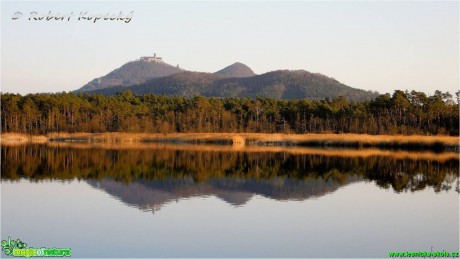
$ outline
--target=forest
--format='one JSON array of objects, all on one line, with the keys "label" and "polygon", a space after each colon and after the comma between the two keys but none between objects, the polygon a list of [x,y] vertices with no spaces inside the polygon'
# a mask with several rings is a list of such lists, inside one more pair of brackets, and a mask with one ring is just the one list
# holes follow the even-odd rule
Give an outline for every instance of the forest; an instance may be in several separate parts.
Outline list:
[{"label": "forest", "polygon": [[113,96],[104,96],[100,94],[75,93],[35,94],[22,95],[6,93],[1,94],[1,132],[10,132],[32,134],[45,134],[53,132],[84,132],[95,133],[114,132],[181,133],[210,132],[285,133],[345,133],[382,134],[459,135],[459,91],[455,102],[452,94],[436,90],[433,95],[429,96],[422,92],[397,90],[392,94],[383,94],[370,101],[350,102],[344,97],[320,100],[293,99],[285,100],[259,97],[255,98],[238,98],[234,97],[222,98],[196,96],[190,98],[161,96],[152,94],[138,95],[126,91]]}]

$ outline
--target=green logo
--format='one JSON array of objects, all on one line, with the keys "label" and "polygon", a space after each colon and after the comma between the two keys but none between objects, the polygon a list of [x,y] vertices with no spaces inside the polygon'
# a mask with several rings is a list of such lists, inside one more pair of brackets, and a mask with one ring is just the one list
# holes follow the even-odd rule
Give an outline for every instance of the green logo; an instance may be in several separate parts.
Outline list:
[{"label": "green logo", "polygon": [[10,256],[13,254],[13,250],[16,249],[24,249],[27,245],[28,244],[24,243],[19,239],[15,240],[17,241],[12,240],[9,236],[8,241],[4,240],[1,241],[1,243],[2,249],[6,255]]},{"label": "green logo", "polygon": [[2,249],[7,256],[22,257],[58,257],[71,256],[71,248],[44,248],[46,247],[39,248],[35,248],[31,247],[26,249],[27,244],[23,242],[19,239],[13,241],[9,236],[7,240],[2,240],[1,243]]}]

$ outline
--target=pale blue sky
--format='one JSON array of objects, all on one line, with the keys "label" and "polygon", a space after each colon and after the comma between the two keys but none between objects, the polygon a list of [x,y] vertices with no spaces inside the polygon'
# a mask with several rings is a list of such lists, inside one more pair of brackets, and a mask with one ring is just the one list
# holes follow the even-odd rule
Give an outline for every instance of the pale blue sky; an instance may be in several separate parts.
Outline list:
[{"label": "pale blue sky", "polygon": [[[127,62],[155,52],[172,65],[180,64],[182,68],[194,71],[214,72],[237,61],[244,63],[259,74],[279,69],[302,69],[327,75],[353,87],[377,91],[381,93],[392,92],[396,89],[414,89],[432,94],[436,88],[453,93],[459,89],[459,2],[373,2],[369,1],[351,2],[133,2],[124,1],[86,2],[30,2],[2,1],[1,54],[1,91],[15,93],[54,92],[75,90],[94,78],[104,75]],[[135,11],[131,23],[116,21],[99,21],[95,23],[74,20],[68,21],[27,21],[28,13],[33,11],[44,13],[65,13],[85,11],[92,13],[114,13]],[[18,20],[10,19],[17,10],[25,14]]]}]

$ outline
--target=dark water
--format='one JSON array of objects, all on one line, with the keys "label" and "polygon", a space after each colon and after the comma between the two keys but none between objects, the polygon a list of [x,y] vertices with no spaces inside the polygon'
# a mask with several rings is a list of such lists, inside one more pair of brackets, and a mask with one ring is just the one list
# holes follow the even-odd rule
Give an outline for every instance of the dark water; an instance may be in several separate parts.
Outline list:
[{"label": "dark water", "polygon": [[2,206],[1,239],[18,238],[33,247],[56,247],[71,248],[73,257],[387,257],[389,251],[457,251],[459,243],[459,155],[428,153],[418,157],[418,153],[382,155],[364,151],[351,156],[349,151],[312,150],[266,149],[254,150],[173,145],[126,148],[96,147],[81,145],[29,145],[15,147],[1,146]]}]

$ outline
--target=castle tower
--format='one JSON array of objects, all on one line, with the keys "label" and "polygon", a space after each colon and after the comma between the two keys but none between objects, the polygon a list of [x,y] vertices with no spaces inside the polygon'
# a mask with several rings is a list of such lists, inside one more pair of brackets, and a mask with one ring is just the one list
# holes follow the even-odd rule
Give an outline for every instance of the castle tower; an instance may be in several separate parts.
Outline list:
[{"label": "castle tower", "polygon": [[141,57],[140,60],[145,62],[149,62],[164,63],[164,62],[161,57],[157,57],[155,52],[152,58],[152,56]]}]

